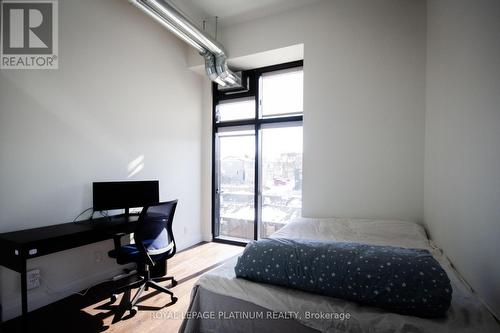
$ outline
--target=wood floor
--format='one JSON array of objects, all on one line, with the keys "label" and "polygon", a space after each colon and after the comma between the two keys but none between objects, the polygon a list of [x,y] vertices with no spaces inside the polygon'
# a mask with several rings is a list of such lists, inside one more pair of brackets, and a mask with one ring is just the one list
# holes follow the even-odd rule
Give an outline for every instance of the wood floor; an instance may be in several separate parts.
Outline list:
[{"label": "wood floor", "polygon": [[[109,292],[116,286],[109,284],[104,284],[92,289],[84,297],[75,295],[35,311],[31,313],[29,322],[30,332],[105,332],[109,333],[138,332],[144,333],[151,332],[166,333],[177,332],[182,321],[182,315],[188,309],[192,287],[202,274],[215,268],[227,260],[243,252],[243,247],[214,243],[204,243],[178,253],[168,261],[168,275],[173,275],[178,282],[177,286],[171,288],[178,300],[176,304],[170,305],[170,296],[151,290],[145,293],[139,306],[139,311],[134,317],[129,317],[128,311],[123,314],[118,310],[122,295],[111,305],[108,298]],[[19,330],[19,320],[12,320],[3,325],[2,332],[15,332]],[[168,281],[165,285],[169,287]]]}]

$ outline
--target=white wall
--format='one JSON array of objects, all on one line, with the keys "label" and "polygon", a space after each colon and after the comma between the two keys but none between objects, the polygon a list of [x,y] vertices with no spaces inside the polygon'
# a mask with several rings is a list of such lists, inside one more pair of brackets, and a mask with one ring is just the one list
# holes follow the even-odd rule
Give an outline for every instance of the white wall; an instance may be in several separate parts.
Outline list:
[{"label": "white wall", "polygon": [[[423,220],[423,180],[425,84],[425,1],[403,0],[348,1],[342,0],[327,0],[316,4],[241,24],[229,26],[222,31],[221,40],[231,58],[235,58],[304,43],[304,157],[303,216],[339,216],[395,218],[419,221]],[[194,67],[200,58],[191,53],[190,64]]]},{"label": "white wall", "polygon": [[500,10],[500,2],[493,0],[433,0],[429,2],[428,15],[427,99],[426,128],[425,197],[425,221],[432,236],[451,258],[457,268],[479,293],[500,318],[500,266],[497,261],[500,250]]},{"label": "white wall", "polygon": [[[59,20],[60,70],[0,70],[0,232],[71,221],[80,211],[91,206],[91,181],[160,179],[161,200],[179,198],[179,204],[174,224],[174,231],[180,249],[201,241],[200,211],[201,201],[201,153],[202,79],[187,69],[185,45],[162,27],[124,0],[88,1],[66,0],[59,2]],[[121,268],[106,256],[113,242],[107,241],[31,260],[29,266],[41,269],[43,287],[30,292],[31,308],[46,304],[115,274]],[[1,296],[5,320],[20,312],[18,275],[3,268],[1,275]],[[129,168],[134,160],[143,166],[134,176]],[[58,286],[57,290],[46,291],[47,285]],[[103,254],[103,261],[96,262],[95,257]]]},{"label": "white wall", "polygon": [[202,236],[204,241],[212,241],[212,192],[212,111],[212,85],[210,80],[206,76],[203,88],[203,100],[202,123],[202,165],[201,167],[202,173],[201,177],[202,181],[202,185],[201,189],[202,193],[201,198],[201,228]]}]

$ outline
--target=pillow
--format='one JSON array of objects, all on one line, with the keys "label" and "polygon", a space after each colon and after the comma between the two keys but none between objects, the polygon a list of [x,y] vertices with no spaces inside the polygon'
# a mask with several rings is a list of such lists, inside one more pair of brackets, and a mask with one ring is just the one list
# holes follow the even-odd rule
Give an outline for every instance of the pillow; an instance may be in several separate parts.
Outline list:
[{"label": "pillow", "polygon": [[347,300],[378,307],[402,314],[433,318],[444,316],[451,303],[452,289],[447,274],[427,250],[342,242],[297,240],[274,238],[249,243],[240,257],[235,268],[236,276],[257,282],[263,282]]}]

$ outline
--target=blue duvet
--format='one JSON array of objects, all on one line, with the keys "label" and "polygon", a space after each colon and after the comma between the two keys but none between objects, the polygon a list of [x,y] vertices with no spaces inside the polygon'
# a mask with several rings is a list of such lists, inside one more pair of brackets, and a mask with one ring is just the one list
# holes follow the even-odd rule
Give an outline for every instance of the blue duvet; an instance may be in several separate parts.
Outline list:
[{"label": "blue duvet", "polygon": [[283,239],[265,239],[248,244],[235,267],[236,276],[254,281],[273,284],[338,298],[378,307],[402,314],[424,317],[443,317],[451,304],[452,290],[447,274],[426,249],[409,249],[387,246],[380,246],[352,243],[311,241]]}]

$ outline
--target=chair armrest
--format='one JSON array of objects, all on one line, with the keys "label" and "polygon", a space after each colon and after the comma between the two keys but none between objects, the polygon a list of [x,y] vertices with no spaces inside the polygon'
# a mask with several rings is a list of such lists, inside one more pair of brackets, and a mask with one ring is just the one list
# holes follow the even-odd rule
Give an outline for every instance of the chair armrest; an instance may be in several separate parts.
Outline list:
[{"label": "chair armrest", "polygon": [[125,233],[115,233],[117,234],[113,234],[113,238],[115,250],[117,250],[121,248],[121,237],[125,236],[127,234]]}]

